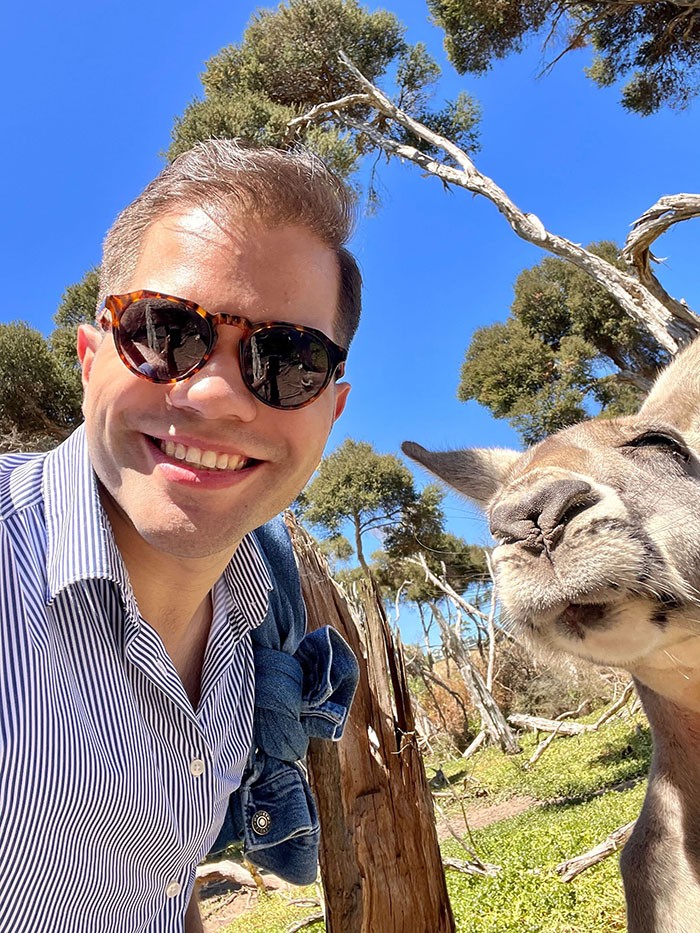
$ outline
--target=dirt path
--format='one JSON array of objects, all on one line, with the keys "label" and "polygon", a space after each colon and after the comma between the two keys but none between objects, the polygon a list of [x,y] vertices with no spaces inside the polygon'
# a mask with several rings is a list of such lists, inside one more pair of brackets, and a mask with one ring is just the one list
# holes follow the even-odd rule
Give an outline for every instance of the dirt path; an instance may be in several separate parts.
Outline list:
[{"label": "dirt path", "polygon": [[[500,821],[520,814],[541,803],[537,799],[526,796],[515,796],[498,803],[490,804],[484,801],[471,801],[465,808],[467,825],[470,830],[480,829]],[[452,835],[450,829],[461,838],[467,830],[462,812],[451,813],[447,821],[440,816],[437,821],[438,837],[441,841]]]}]

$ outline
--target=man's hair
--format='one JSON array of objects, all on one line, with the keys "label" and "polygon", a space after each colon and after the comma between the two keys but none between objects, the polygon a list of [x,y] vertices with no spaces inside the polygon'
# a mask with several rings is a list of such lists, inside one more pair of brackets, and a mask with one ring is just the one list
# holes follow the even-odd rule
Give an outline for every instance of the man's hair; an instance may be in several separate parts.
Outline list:
[{"label": "man's hair", "polygon": [[336,339],[347,349],[358,326],[361,309],[361,275],[356,261],[345,245],[353,231],[355,216],[355,196],[342,180],[330,170],[320,158],[301,148],[289,151],[253,147],[239,140],[211,139],[197,145],[174,160],[119,215],[105,238],[100,275],[100,301],[107,295],[124,291],[136,266],[145,235],[151,225],[166,215],[196,207],[212,210],[218,218],[251,217],[270,227],[292,224],[308,228],[336,253],[339,265],[340,285],[336,322]]}]

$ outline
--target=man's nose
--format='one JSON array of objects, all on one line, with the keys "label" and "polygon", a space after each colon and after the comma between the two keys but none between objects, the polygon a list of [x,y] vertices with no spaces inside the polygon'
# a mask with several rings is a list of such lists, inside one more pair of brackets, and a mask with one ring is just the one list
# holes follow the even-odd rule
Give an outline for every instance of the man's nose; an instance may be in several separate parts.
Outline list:
[{"label": "man's nose", "polygon": [[212,355],[201,369],[185,380],[173,384],[169,391],[169,398],[173,407],[194,410],[202,417],[212,419],[234,419],[246,422],[252,421],[258,413],[258,402],[244,383],[239,363],[238,344],[238,334],[234,328],[226,328],[220,335]]}]

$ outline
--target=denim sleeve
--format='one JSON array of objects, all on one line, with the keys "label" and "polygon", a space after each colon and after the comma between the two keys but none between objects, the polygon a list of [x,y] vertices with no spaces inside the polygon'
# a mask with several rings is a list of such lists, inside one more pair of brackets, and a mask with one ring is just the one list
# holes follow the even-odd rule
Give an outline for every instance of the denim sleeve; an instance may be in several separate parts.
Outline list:
[{"label": "denim sleeve", "polygon": [[337,631],[327,626],[305,635],[305,613],[298,576],[286,527],[271,523],[256,532],[274,581],[268,614],[262,625],[253,634],[255,676],[254,746],[239,789],[230,799],[227,817],[212,852],[218,852],[234,841],[243,841],[245,853],[252,862],[295,884],[309,884],[317,875],[319,824],[315,804],[300,760],[305,756],[310,735],[337,741],[342,736],[360,673],[354,653]]}]

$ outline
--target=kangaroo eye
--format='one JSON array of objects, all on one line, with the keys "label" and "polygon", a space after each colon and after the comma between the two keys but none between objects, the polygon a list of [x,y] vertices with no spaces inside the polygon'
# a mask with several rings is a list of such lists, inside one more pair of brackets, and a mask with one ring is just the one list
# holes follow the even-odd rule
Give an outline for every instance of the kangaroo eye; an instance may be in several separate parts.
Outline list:
[{"label": "kangaroo eye", "polygon": [[652,448],[670,454],[676,458],[685,462],[689,461],[690,454],[688,448],[676,438],[661,432],[650,432],[645,433],[630,441],[626,446],[637,449],[642,448]]}]

